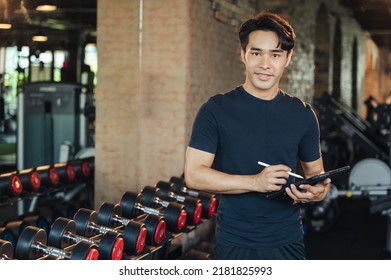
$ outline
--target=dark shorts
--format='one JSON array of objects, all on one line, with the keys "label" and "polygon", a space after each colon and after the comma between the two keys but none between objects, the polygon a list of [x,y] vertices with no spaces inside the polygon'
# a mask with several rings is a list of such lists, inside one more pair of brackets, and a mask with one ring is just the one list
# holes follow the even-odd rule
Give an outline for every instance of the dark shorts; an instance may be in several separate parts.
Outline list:
[{"label": "dark shorts", "polygon": [[305,260],[305,247],[303,241],[298,241],[287,245],[279,247],[271,248],[255,249],[251,249],[243,247],[235,246],[219,242],[218,241],[215,248],[214,257],[215,260]]}]

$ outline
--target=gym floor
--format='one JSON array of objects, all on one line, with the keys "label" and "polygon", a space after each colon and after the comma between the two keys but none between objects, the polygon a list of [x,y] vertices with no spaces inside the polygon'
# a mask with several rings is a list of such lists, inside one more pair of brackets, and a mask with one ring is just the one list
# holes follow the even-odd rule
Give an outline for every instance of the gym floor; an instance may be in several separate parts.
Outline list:
[{"label": "gym floor", "polygon": [[389,259],[389,256],[385,254],[387,227],[387,217],[380,214],[374,214],[370,213],[369,208],[371,202],[367,199],[354,199],[340,198],[338,201],[339,214],[333,227],[324,232],[316,232],[307,230],[305,236],[305,241],[308,260],[380,260]]}]

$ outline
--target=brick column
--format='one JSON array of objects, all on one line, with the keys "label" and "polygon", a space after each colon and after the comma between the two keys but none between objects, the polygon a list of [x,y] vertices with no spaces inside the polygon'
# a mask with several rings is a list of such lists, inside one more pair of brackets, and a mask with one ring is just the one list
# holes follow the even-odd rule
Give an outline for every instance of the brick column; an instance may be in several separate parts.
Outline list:
[{"label": "brick column", "polygon": [[164,180],[178,173],[183,167],[185,141],[185,113],[188,36],[188,1],[176,0],[157,1],[153,0],[99,0],[98,5],[98,24],[97,28],[99,69],[98,74],[98,82],[95,95],[96,99],[96,138],[95,205],[99,206],[103,201],[118,201],[125,190],[138,191],[147,184],[154,185],[159,180]]}]

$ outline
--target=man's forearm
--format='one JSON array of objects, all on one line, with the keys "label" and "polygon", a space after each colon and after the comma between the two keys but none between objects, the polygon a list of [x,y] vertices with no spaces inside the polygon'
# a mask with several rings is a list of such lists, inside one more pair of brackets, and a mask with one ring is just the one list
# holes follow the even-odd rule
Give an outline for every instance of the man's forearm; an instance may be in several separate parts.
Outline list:
[{"label": "man's forearm", "polygon": [[233,175],[221,172],[205,166],[196,168],[196,170],[185,170],[186,184],[191,188],[215,193],[236,194],[244,193],[256,190],[256,183],[255,176],[251,175]]}]

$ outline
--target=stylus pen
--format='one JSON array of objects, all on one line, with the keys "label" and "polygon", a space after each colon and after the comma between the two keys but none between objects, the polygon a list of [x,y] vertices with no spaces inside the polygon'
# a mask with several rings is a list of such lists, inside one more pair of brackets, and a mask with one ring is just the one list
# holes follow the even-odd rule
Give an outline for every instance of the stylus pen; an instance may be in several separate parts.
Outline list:
[{"label": "stylus pen", "polygon": [[[288,172],[288,174],[292,176],[297,178],[304,179],[302,176],[292,172]],[[271,165],[260,161],[258,161],[258,164],[265,167],[269,166]]]}]

